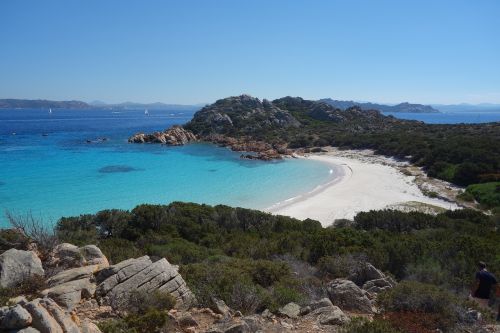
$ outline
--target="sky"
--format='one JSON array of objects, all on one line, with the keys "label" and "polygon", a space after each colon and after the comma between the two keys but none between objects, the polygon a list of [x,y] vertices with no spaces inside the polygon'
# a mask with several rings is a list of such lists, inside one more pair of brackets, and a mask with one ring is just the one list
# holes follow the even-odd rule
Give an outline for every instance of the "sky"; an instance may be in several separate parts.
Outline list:
[{"label": "sky", "polygon": [[500,0],[494,0],[164,0],[0,0],[0,98],[14,98],[119,102],[127,101],[190,104],[213,102],[217,99],[244,93],[261,98],[272,99],[290,95],[311,99],[330,97],[335,99],[392,103],[407,101],[421,103],[500,103]]}]

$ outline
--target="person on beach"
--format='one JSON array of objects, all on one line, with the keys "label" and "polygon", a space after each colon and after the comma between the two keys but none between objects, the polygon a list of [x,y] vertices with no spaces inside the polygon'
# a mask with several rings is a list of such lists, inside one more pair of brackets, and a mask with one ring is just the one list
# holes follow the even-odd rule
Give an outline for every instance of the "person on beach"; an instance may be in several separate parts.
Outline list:
[{"label": "person on beach", "polygon": [[[487,267],[485,263],[481,261],[478,264],[479,271],[475,274],[475,282],[473,286],[471,291],[471,295],[474,301],[480,305],[483,309],[489,309],[489,306],[495,304],[495,296],[497,296],[500,290],[498,286],[498,282],[495,276],[487,270]],[[497,321],[500,320],[500,305],[499,307],[497,317]],[[494,294],[496,289],[496,295]]]}]

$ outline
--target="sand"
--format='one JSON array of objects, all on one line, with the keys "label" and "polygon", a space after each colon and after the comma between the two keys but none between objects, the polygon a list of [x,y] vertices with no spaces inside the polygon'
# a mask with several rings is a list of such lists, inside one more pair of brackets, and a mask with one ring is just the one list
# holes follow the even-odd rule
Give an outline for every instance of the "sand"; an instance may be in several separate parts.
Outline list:
[{"label": "sand", "polygon": [[400,166],[409,165],[405,162],[401,162],[388,158],[376,156],[366,151],[335,151],[303,157],[330,164],[332,171],[339,175],[335,180],[312,191],[269,207],[266,211],[276,214],[294,217],[302,220],[308,218],[320,221],[323,226],[329,226],[337,219],[352,219],[358,212],[388,208],[404,210],[417,210],[429,212],[436,212],[440,210],[459,208],[455,203],[424,195],[415,182],[415,177],[403,174],[400,170]]}]

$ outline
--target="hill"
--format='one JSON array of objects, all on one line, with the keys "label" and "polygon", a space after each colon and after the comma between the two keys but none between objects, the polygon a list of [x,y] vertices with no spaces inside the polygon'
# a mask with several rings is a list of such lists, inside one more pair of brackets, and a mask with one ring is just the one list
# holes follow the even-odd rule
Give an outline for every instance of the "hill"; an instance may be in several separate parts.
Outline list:
[{"label": "hill", "polygon": [[80,101],[63,101],[41,100],[13,99],[0,99],[0,109],[8,108],[11,109],[25,108],[36,109],[61,108],[70,109],[86,109],[91,107],[90,105],[84,102]]},{"label": "hill", "polygon": [[284,154],[290,155],[296,152],[305,152],[325,146],[358,149],[373,149],[376,153],[410,160],[414,164],[424,167],[429,175],[461,185],[467,185],[480,182],[497,181],[500,177],[500,150],[497,144],[500,140],[500,123],[443,125],[444,124],[427,124],[417,121],[404,120],[382,115],[379,111],[373,110],[364,111],[359,107],[353,107],[343,110],[323,102],[305,100],[299,97],[286,97],[272,101],[261,101],[246,95],[225,98],[203,108],[195,114],[192,120],[183,127],[188,130],[192,131],[199,139],[229,146],[234,150],[255,152],[258,158],[266,159],[279,157]]},{"label": "hill", "polygon": [[406,102],[395,105],[388,105],[366,102],[343,101],[339,100],[334,100],[330,98],[327,98],[319,100],[337,108],[344,109],[356,106],[361,108],[363,110],[378,110],[382,112],[407,113],[439,113],[439,110],[436,109],[429,105],[413,104]]}]

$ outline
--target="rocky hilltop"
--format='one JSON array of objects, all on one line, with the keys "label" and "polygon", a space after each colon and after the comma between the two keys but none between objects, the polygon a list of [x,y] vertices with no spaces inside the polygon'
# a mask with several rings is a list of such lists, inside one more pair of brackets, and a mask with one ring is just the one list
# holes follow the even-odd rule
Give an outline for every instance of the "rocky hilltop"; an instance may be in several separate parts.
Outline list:
[{"label": "rocky hilltop", "polygon": [[[364,111],[357,107],[342,110],[321,102],[306,100],[299,97],[286,97],[272,101],[262,100],[246,95],[242,95],[221,99],[195,113],[193,118],[184,128],[174,127],[166,131],[149,134],[138,133],[130,138],[128,142],[139,143],[149,142],[175,145],[184,144],[195,140],[194,138],[224,146],[230,147],[232,150],[246,152],[242,157],[267,160],[279,158],[301,152],[306,145],[295,144],[291,145],[290,137],[300,135],[303,129],[311,127],[311,122],[318,121],[351,129],[355,131],[364,128],[380,127],[398,121],[393,118],[382,116],[379,111],[371,110]],[[324,143],[318,146],[327,145]]]}]

